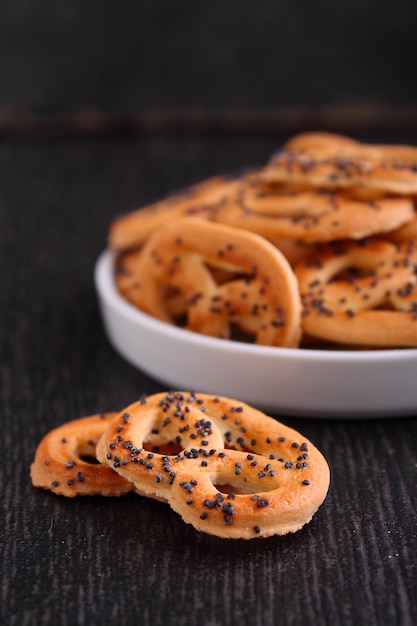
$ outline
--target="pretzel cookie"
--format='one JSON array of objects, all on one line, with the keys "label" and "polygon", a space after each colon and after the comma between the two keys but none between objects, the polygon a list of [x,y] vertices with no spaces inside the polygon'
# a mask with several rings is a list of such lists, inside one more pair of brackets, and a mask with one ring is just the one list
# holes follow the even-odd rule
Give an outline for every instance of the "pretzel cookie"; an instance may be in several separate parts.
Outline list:
[{"label": "pretzel cookie", "polygon": [[235,327],[250,340],[263,345],[297,347],[300,337],[301,304],[296,277],[287,260],[273,245],[258,235],[236,228],[196,218],[182,218],[172,219],[156,230],[139,253],[129,253],[124,262],[119,263],[116,277],[120,290],[135,306],[161,320],[181,325],[190,330],[212,336],[230,338]]},{"label": "pretzel cookie", "polygon": [[134,483],[138,492],[150,497],[166,500],[174,511],[200,531],[226,538],[248,539],[295,532],[310,520],[326,497],[329,485],[329,468],[324,458],[314,445],[300,434],[242,402],[223,397],[174,391],[147,396],[123,410],[103,435],[97,447],[97,455],[102,463],[106,463],[127,481]]},{"label": "pretzel cookie", "polygon": [[303,330],[314,337],[338,343],[388,347],[417,347],[417,241],[410,241],[397,246],[387,241],[370,240],[361,243],[347,242],[325,247],[322,251],[300,262],[295,269],[303,302]]},{"label": "pretzel cookie", "polygon": [[384,239],[385,238],[394,243],[403,243],[412,240],[417,240],[417,214],[413,219],[402,226],[384,235]]},{"label": "pretzel cookie", "polygon": [[271,181],[281,181],[333,188],[363,187],[389,193],[404,194],[417,194],[417,148],[410,146],[365,144],[346,137],[335,134],[314,132],[297,135],[286,144],[282,150],[272,157],[265,169],[265,179]]},{"label": "pretzel cookie", "polygon": [[215,208],[238,186],[239,177],[215,176],[169,196],[165,199],[116,218],[110,226],[108,239],[111,247],[118,250],[123,250],[133,247],[142,245],[153,231],[167,220],[180,216],[189,216],[210,217]]},{"label": "pretzel cookie", "polygon": [[133,490],[134,486],[108,467],[97,462],[95,454],[96,444],[112,420],[117,417],[118,413],[105,413],[82,418],[65,423],[51,431],[42,439],[37,448],[30,472],[33,485],[50,490],[56,494],[72,497],[79,495],[91,495],[118,496]]},{"label": "pretzel cookie", "polygon": [[270,240],[279,237],[314,243],[348,238],[357,239],[395,229],[412,220],[415,214],[413,202],[409,198],[397,197],[383,197],[372,194],[365,197],[356,190],[337,190],[318,188],[290,186],[283,184],[264,184],[261,174],[254,174],[244,178],[236,191],[227,198],[213,215],[213,219],[260,234]]}]

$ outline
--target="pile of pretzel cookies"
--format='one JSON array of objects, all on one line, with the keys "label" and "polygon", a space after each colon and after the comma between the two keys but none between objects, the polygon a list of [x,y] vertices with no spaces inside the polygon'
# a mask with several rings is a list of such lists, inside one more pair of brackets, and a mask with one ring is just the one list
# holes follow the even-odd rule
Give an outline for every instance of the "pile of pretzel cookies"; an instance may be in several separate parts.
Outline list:
[{"label": "pile of pretzel cookies", "polygon": [[233,176],[219,176],[206,180],[156,203],[116,218],[109,228],[109,244],[116,254],[116,283],[121,294],[135,307],[167,323],[210,336],[274,346],[297,348],[404,348],[417,346],[417,220],[415,206],[417,195],[417,147],[367,144],[336,134],[313,132],[294,136],[263,167]]},{"label": "pile of pretzel cookies", "polygon": [[230,398],[179,391],[170,391],[143,397],[119,412],[89,416],[63,424],[46,434],[39,444],[31,468],[32,485],[68,497],[92,495],[119,496],[132,492],[167,503],[188,523],[198,531],[224,538],[249,539],[296,532],[309,521],[326,498],[330,479],[329,467],[321,452],[298,432],[244,403]]}]

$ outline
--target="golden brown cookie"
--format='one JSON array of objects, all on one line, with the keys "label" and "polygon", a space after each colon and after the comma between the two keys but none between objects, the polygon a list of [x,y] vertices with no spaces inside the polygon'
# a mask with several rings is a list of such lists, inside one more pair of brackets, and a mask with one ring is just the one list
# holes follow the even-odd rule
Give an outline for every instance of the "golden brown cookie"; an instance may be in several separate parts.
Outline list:
[{"label": "golden brown cookie", "polygon": [[297,347],[300,337],[300,321],[301,305],[296,278],[287,260],[272,244],[255,234],[236,228],[196,218],[183,218],[172,219],[156,230],[141,251],[125,254],[117,265],[116,280],[120,290],[129,301],[143,311],[165,322],[180,325],[191,331],[222,338],[231,338],[235,326],[250,340],[263,345]]},{"label": "golden brown cookie", "polygon": [[118,496],[134,490],[134,485],[123,478],[107,466],[97,462],[95,454],[96,446],[98,441],[112,420],[117,417],[118,413],[106,413],[81,418],[65,423],[46,434],[37,447],[34,460],[30,469],[31,480],[34,486],[50,490],[56,494],[72,497],[79,495],[91,495]]},{"label": "golden brown cookie", "polygon": [[382,192],[406,195],[417,193],[417,147],[396,145],[379,145],[362,143],[340,135],[328,133],[313,132],[297,135],[287,142],[283,149],[271,158],[265,169],[264,178],[270,182],[279,182],[305,184],[331,189],[355,187],[372,189]]},{"label": "golden brown cookie", "polygon": [[218,205],[222,203],[238,184],[239,177],[216,176],[198,183],[183,190],[170,195],[163,200],[120,216],[114,220],[110,226],[108,240],[111,247],[118,250],[124,250],[142,245],[153,231],[167,220],[180,216],[196,216],[209,218]]},{"label": "golden brown cookie", "polygon": [[103,435],[97,448],[98,458],[128,481],[134,483],[138,492],[153,498],[164,500],[188,523],[192,524],[197,530],[222,537],[248,539],[295,532],[310,520],[326,497],[330,478],[327,462],[315,446],[298,432],[285,426],[274,419],[238,400],[199,393],[173,391],[146,397],[124,409]]},{"label": "golden brown cookie", "polygon": [[227,198],[212,216],[214,220],[256,233],[270,240],[277,238],[284,238],[296,240],[306,243],[313,243],[344,239],[358,239],[393,230],[412,220],[415,215],[414,204],[410,198],[391,197],[372,194],[364,194],[352,189],[338,190],[281,184],[265,184],[260,173],[243,178],[237,190]]},{"label": "golden brown cookie", "polygon": [[390,347],[417,347],[417,242],[413,241],[397,246],[389,242],[380,240],[370,240],[363,242],[345,242],[327,246],[321,251],[300,262],[295,269],[299,284],[303,305],[302,325],[305,332],[314,337],[343,344],[349,344]]}]

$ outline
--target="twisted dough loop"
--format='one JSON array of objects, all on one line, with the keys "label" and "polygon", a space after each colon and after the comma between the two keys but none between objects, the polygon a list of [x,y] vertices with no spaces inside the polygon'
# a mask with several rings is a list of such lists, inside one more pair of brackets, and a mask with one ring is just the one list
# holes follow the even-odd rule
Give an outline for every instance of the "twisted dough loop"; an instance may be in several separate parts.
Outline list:
[{"label": "twisted dough loop", "polygon": [[417,241],[417,216],[415,215],[412,220],[400,227],[391,231],[384,236],[384,238],[394,243],[399,244],[404,243],[408,241],[415,240]]},{"label": "twisted dough loop", "polygon": [[180,314],[185,318],[185,328],[211,336],[229,338],[235,324],[242,332],[254,335],[256,344],[297,347],[300,337],[301,306],[296,278],[287,260],[273,245],[255,234],[239,229],[194,218],[178,218],[169,221],[155,232],[140,252],[128,256],[126,265],[120,264],[116,279],[120,290],[133,304],[147,313],[169,323],[176,323],[173,314],[173,294]]},{"label": "twisted dough loop", "polygon": [[52,430],[42,439],[37,448],[34,459],[30,469],[31,479],[34,486],[50,490],[57,494],[72,497],[79,495],[90,495],[119,496],[133,490],[134,486],[112,470],[108,466],[94,463],[97,443],[111,421],[116,417],[119,413],[106,413],[86,417],[68,422]]},{"label": "twisted dough loop", "polygon": [[112,249],[123,250],[142,245],[155,229],[164,224],[167,219],[183,216],[197,216],[209,219],[215,209],[239,184],[239,177],[216,176],[203,181],[170,196],[165,199],[116,218],[110,226],[108,239]]},{"label": "twisted dough loop", "polygon": [[347,238],[358,239],[397,228],[414,218],[414,205],[410,198],[375,197],[373,193],[364,195],[352,190],[337,191],[329,189],[319,189],[304,187],[292,187],[284,184],[266,185],[261,173],[254,173],[241,179],[241,184],[213,213],[212,219],[257,233],[270,240],[278,237],[298,240],[305,242],[325,242]]},{"label": "twisted dough loop", "polygon": [[409,146],[383,145],[364,144],[337,134],[315,132],[297,135],[285,145],[283,150],[272,157],[265,169],[264,175],[266,180],[275,182],[282,181],[334,188],[344,188],[357,187],[398,194],[417,194],[417,148]]},{"label": "twisted dough loop", "polygon": [[192,524],[197,530],[222,537],[247,539],[295,532],[308,522],[326,497],[329,484],[329,468],[323,456],[312,444],[298,433],[244,403],[228,398],[179,391],[152,395],[133,404],[124,410],[103,435],[97,447],[97,455],[102,464],[106,463],[128,481],[133,482],[138,493],[165,501],[188,523]]},{"label": "twisted dough loop", "polygon": [[[211,336],[275,346],[304,347],[312,339],[319,348],[321,339],[341,346],[394,347],[415,346],[414,291],[397,283],[398,278],[378,279],[379,288],[365,289],[364,276],[354,287],[345,280],[330,288],[322,283],[318,289],[311,288],[312,278],[294,295],[294,284],[312,269],[302,263],[324,245],[333,244],[322,257],[327,267],[328,259],[347,240],[360,242],[359,252],[366,250],[366,267],[376,273],[382,244],[362,245],[362,240],[372,236],[395,243],[417,240],[416,200],[417,196],[417,147],[367,144],[337,134],[316,132],[296,135],[262,168],[243,173],[232,179],[217,177],[190,188],[189,193],[175,196],[116,221],[111,230],[110,244],[124,252],[118,259],[117,285],[121,294],[137,307],[166,322]],[[277,248],[296,272],[291,277],[280,260],[279,271],[254,272],[232,258],[225,243],[223,259],[209,247],[208,240],[217,237],[215,226],[258,236],[257,243],[247,237],[246,256],[248,260],[252,250],[260,251],[260,239]],[[187,250],[169,240],[167,221],[178,224],[177,235],[181,241],[179,216],[201,221],[192,244],[187,241]],[[281,292],[290,296],[279,301],[277,292],[260,284],[261,274],[265,281],[277,284],[276,277],[281,281]],[[356,248],[353,242],[349,254],[343,256],[348,268]],[[411,271],[408,284],[414,285],[414,275]],[[390,293],[389,297],[382,294],[383,288]],[[347,289],[346,295],[341,293],[342,286]],[[303,313],[300,317],[300,297]]]},{"label": "twisted dough loop", "polygon": [[340,343],[389,347],[417,347],[417,240],[397,246],[386,241],[371,240],[359,243],[350,242],[326,247],[320,252],[299,263],[295,269],[303,301],[303,329],[312,336]]}]

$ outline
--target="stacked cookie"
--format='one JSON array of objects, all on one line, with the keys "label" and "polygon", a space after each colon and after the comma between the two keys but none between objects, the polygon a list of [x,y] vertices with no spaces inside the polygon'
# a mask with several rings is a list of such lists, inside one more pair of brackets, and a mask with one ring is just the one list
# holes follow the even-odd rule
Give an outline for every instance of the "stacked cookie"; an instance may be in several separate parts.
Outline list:
[{"label": "stacked cookie", "polygon": [[214,336],[276,346],[303,347],[313,344],[317,347],[417,347],[417,221],[415,211],[415,197],[417,193],[417,148],[405,146],[380,146],[363,144],[346,137],[324,133],[308,133],[293,137],[263,168],[233,177],[215,177],[157,203],[116,219],[110,226],[109,243],[117,252],[116,279],[121,294],[138,308],[169,323]]},{"label": "stacked cookie", "polygon": [[[62,425],[48,433],[39,444],[31,468],[31,478],[34,485],[68,497],[87,495],[120,496],[131,491],[168,503],[183,519],[199,531],[225,538],[249,539],[296,532],[310,520],[326,497],[330,479],[328,463],[318,449],[298,432],[244,403],[230,398],[180,391],[168,391],[142,398],[118,413],[85,417]],[[88,456],[100,460],[99,464],[88,462]]]}]

